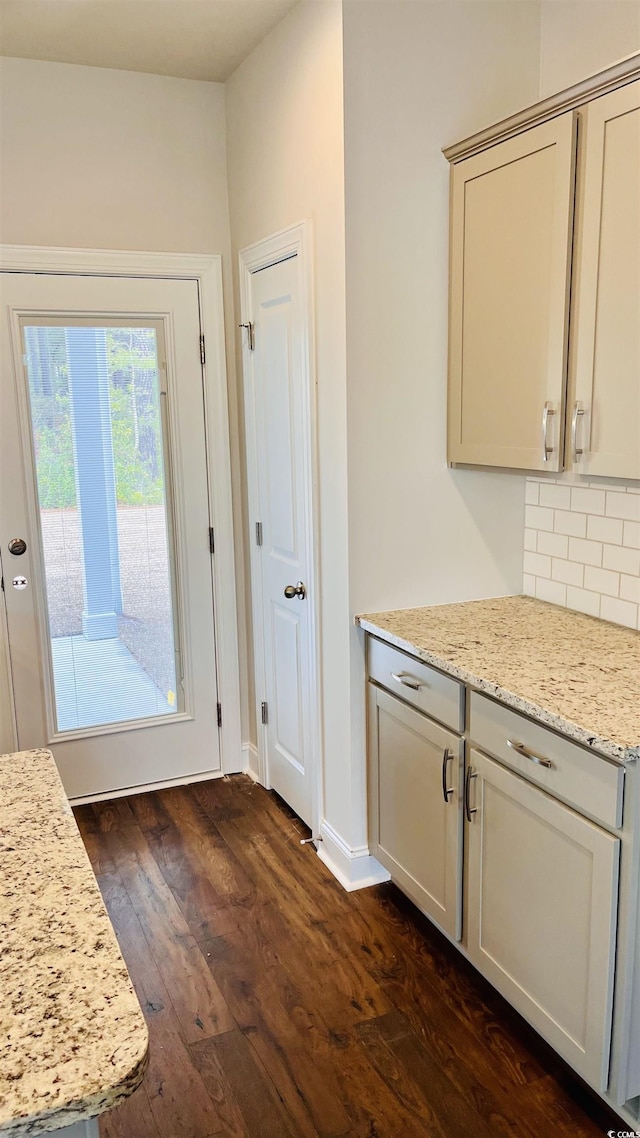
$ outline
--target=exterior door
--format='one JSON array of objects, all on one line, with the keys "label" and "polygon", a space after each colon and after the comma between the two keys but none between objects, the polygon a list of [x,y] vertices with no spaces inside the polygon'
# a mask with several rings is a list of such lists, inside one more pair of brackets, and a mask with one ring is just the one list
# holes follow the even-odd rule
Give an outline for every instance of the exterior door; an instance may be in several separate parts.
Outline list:
[{"label": "exterior door", "polygon": [[4,272],[1,279],[4,326],[0,388],[0,525],[9,648],[19,748],[51,746],[69,797],[90,796],[220,769],[216,666],[198,286],[196,281]]},{"label": "exterior door", "polygon": [[278,792],[307,824],[312,824],[314,771],[312,715],[313,659],[313,595],[310,412],[306,328],[301,300],[299,255],[249,272],[242,320],[251,325],[246,336],[245,377],[251,493],[253,557],[254,623],[257,662],[256,688],[265,784]]}]

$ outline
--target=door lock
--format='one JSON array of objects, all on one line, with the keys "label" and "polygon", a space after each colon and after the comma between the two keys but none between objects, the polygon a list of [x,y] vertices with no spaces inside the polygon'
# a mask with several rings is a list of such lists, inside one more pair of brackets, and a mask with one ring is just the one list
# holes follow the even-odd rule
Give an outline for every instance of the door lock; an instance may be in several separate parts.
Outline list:
[{"label": "door lock", "polygon": [[26,577],[22,576],[17,576],[13,578],[12,584],[14,588],[19,591],[26,589],[28,585],[28,581]]},{"label": "door lock", "polygon": [[8,544],[8,550],[15,556],[19,556],[25,553],[27,548],[27,544],[25,540],[21,538],[12,538]]},{"label": "door lock", "polygon": [[296,597],[303,600],[306,596],[306,588],[303,582],[299,581],[296,586],[288,585],[284,588],[284,596],[288,599],[292,599]]}]

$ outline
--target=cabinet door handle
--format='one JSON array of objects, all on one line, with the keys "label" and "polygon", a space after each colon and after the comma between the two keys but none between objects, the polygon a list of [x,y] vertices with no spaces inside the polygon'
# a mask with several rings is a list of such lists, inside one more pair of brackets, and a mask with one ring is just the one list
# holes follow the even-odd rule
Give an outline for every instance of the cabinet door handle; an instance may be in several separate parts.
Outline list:
[{"label": "cabinet door handle", "polygon": [[447,788],[447,765],[450,760],[453,760],[454,756],[452,752],[449,748],[445,748],[443,753],[442,768],[442,785],[443,797],[446,804],[449,802],[449,796],[454,793],[454,788]]},{"label": "cabinet door handle", "polygon": [[396,673],[392,672],[391,674],[392,678],[401,684],[416,691],[427,685],[420,682],[414,677],[404,673]]},{"label": "cabinet door handle", "polygon": [[470,765],[467,768],[465,783],[465,792],[464,799],[465,811],[467,819],[470,823],[472,820],[472,815],[477,812],[477,808],[470,808],[470,783],[472,778],[477,778],[477,772],[473,771]]},{"label": "cabinet door handle", "polygon": [[547,401],[544,405],[542,417],[542,459],[546,464],[555,447],[549,445],[548,439],[549,425],[549,419],[556,413],[551,403]]},{"label": "cabinet door handle", "polygon": [[519,742],[507,738],[507,746],[523,757],[536,764],[549,769],[553,769],[553,763],[548,759],[535,752],[531,751]]},{"label": "cabinet door handle", "polygon": [[584,416],[585,412],[579,401],[575,401],[573,408],[571,426],[571,442],[572,460],[575,465],[584,453],[584,448],[578,448],[577,442],[578,420]]}]

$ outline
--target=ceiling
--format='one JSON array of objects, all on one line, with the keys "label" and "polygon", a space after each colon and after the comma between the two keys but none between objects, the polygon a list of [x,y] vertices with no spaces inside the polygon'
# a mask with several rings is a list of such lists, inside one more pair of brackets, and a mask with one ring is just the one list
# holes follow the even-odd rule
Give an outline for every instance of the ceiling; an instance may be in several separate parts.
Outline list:
[{"label": "ceiling", "polygon": [[128,70],[201,80],[224,81],[250,52],[299,0],[0,0],[0,54],[8,56]]}]

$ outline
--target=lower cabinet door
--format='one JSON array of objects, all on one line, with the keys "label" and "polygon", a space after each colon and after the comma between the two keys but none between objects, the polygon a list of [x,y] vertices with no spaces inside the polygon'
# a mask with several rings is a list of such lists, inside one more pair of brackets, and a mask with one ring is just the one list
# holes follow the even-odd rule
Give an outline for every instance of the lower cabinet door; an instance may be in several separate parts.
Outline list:
[{"label": "lower cabinet door", "polygon": [[596,1090],[605,1091],[608,1081],[616,928],[619,840],[480,753],[472,749],[468,773],[467,806],[469,810],[469,879],[467,931],[469,957],[482,973],[539,1032]]},{"label": "lower cabinet door", "polygon": [[389,871],[394,881],[437,925],[456,940],[461,936],[462,818],[461,781],[464,743],[457,735],[370,683],[369,688],[369,758],[370,850]]}]

